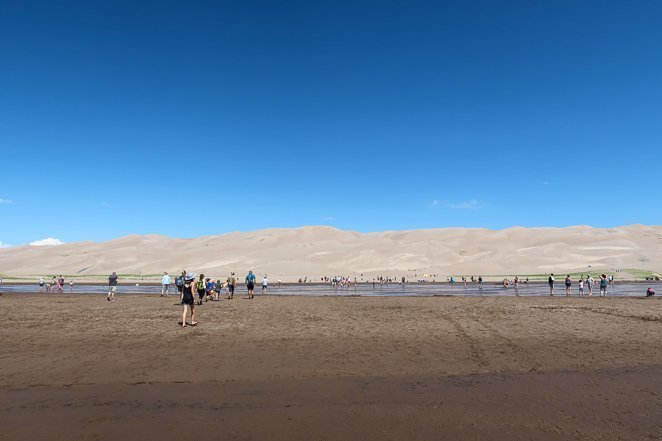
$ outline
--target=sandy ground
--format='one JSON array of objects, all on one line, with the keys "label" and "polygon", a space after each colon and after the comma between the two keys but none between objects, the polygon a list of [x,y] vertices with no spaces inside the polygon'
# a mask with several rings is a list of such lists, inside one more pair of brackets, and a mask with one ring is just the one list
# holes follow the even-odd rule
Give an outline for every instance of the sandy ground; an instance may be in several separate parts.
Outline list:
[{"label": "sandy ground", "polygon": [[328,298],[259,297],[252,301],[239,299],[198,307],[199,326],[182,329],[176,325],[181,315],[175,297],[120,295],[115,303],[95,295],[0,295],[0,428],[0,439],[143,439],[396,440],[480,439],[503,440],[641,440],[662,439],[662,301],[615,298]]}]

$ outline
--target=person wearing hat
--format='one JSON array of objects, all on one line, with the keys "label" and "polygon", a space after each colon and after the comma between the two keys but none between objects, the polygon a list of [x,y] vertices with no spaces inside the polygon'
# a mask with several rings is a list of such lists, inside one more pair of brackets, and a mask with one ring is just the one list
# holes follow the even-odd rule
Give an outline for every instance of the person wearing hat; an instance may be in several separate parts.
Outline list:
[{"label": "person wearing hat", "polygon": [[197,325],[195,318],[195,303],[193,289],[194,291],[195,279],[195,274],[190,273],[185,275],[182,291],[182,300],[183,310],[181,326],[186,327],[187,326],[186,319],[187,313],[190,308],[191,320],[190,325],[193,326]]},{"label": "person wearing hat", "polygon": [[265,274],[262,280],[262,294],[266,294],[268,285],[268,279],[266,274]]}]

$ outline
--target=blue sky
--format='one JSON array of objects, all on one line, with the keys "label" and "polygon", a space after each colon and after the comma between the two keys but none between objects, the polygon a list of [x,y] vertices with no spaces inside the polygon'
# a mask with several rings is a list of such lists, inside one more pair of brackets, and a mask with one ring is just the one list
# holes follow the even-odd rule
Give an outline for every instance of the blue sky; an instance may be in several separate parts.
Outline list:
[{"label": "blue sky", "polygon": [[662,149],[662,7],[661,1],[381,2],[240,1],[230,2],[23,2],[5,2],[0,8],[0,147],[4,158],[0,182],[0,244],[22,244],[52,236],[63,241],[103,240],[129,234],[159,233],[183,238],[239,230],[321,224],[362,231],[443,227],[563,226],[581,224],[605,227],[636,223],[660,224],[660,153]]}]

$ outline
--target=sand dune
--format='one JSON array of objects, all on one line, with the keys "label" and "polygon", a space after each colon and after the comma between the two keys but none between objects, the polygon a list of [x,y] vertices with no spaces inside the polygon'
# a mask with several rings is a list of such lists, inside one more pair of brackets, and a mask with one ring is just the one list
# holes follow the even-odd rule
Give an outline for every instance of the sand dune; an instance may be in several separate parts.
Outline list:
[{"label": "sand dune", "polygon": [[562,228],[528,228],[516,227],[500,230],[452,228],[361,233],[322,226],[313,226],[289,229],[268,229],[251,232],[238,232],[188,239],[179,239],[158,235],[128,236],[100,243],[88,242],[73,243],[51,247],[24,246],[0,250],[0,273],[7,275],[67,274],[72,275],[101,275],[116,271],[121,274],[154,274],[164,271],[174,272],[182,268],[219,276],[234,271],[240,274],[250,269],[260,274],[267,273],[274,280],[292,281],[304,276],[317,281],[322,275],[341,274],[369,277],[376,275],[409,275],[436,274],[438,281],[449,275],[470,274],[533,274],[551,272],[582,271],[590,265],[595,269],[633,268],[662,271],[662,226],[633,225],[608,229],[581,226]]}]

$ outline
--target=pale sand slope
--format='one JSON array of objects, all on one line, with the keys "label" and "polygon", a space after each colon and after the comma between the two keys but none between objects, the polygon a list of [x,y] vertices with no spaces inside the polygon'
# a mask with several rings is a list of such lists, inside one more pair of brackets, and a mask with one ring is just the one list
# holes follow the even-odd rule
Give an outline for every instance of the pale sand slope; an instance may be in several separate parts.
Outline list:
[{"label": "pale sand slope", "polygon": [[609,229],[603,229],[581,226],[562,228],[528,228],[516,227],[500,230],[454,228],[362,233],[321,226],[241,232],[187,239],[176,239],[158,235],[129,236],[101,243],[83,242],[51,247],[37,247],[25,246],[0,250],[0,273],[12,275],[60,274],[81,275],[102,275],[114,271],[123,274],[154,274],[164,271],[174,272],[180,269],[221,275],[233,271],[242,274],[250,269],[260,274],[267,273],[274,280],[292,281],[304,276],[318,280],[322,275],[341,274],[356,276],[393,275],[438,274],[438,281],[443,275],[472,274],[535,274],[549,272],[559,273],[586,269],[589,264],[595,269],[636,268],[658,271],[662,270],[662,226],[633,225]]}]

